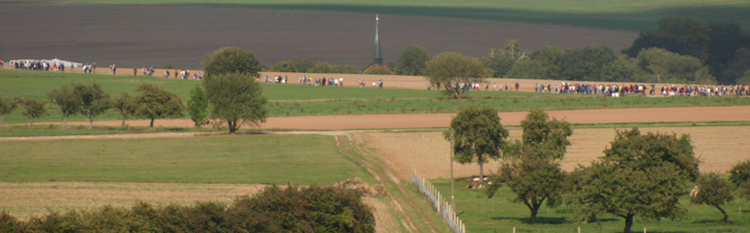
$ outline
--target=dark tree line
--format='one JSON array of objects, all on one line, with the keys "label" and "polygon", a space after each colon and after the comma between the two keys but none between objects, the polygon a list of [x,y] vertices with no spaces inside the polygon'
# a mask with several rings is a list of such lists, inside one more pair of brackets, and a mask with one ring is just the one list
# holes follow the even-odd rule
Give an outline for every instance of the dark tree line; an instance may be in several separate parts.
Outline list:
[{"label": "dark tree line", "polygon": [[239,196],[229,205],[216,202],[199,202],[190,206],[185,206],[174,204],[158,206],[142,202],[128,208],[107,205],[93,210],[71,211],[63,213],[52,212],[40,217],[33,217],[26,221],[20,220],[4,212],[0,212],[0,232],[15,232],[19,233],[34,232],[204,232],[340,232],[366,233],[375,232],[375,220],[372,209],[361,201],[361,195],[358,191],[339,188],[314,186],[305,188],[293,187],[281,188],[277,186],[272,186],[253,196]]}]

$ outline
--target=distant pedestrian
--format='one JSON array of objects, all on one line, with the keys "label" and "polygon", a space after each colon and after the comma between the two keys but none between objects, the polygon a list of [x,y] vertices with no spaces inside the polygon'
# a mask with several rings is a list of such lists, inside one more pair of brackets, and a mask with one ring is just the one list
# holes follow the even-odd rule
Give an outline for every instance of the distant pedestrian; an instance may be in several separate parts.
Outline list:
[{"label": "distant pedestrian", "polygon": [[133,68],[133,73],[135,77],[137,74],[137,68]]}]

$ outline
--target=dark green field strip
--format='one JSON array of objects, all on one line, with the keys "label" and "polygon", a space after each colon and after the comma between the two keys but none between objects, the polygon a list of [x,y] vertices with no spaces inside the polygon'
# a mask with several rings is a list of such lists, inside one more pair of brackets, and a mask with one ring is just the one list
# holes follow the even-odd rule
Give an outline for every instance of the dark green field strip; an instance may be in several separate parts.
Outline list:
[{"label": "dark green field strip", "polygon": [[744,27],[750,24],[747,14],[750,4],[746,1],[734,0],[717,2],[693,0],[681,1],[655,1],[635,0],[617,1],[613,0],[595,1],[580,0],[576,1],[537,0],[533,1],[488,1],[484,0],[452,1],[442,0],[438,1],[418,0],[397,1],[389,0],[376,2],[361,0],[348,1],[334,0],[319,0],[314,2],[298,0],[275,1],[271,0],[250,1],[246,0],[224,0],[216,1],[194,0],[158,0],[154,1],[136,0],[38,0],[33,2],[104,4],[170,4],[259,7],[267,8],[353,12],[431,16],[526,22],[544,24],[561,24],[642,31],[654,29],[657,21],[661,18],[668,16],[681,17],[692,16],[707,22],[738,22]]}]

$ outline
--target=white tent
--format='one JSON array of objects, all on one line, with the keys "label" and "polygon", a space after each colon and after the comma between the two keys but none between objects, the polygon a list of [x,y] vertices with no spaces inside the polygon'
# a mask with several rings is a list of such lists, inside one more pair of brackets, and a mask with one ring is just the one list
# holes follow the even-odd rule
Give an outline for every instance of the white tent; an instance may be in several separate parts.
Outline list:
[{"label": "white tent", "polygon": [[66,67],[82,67],[83,63],[76,62],[58,59],[59,58],[55,58],[53,59],[40,59],[42,60],[36,59],[18,59],[10,60],[9,63],[12,64],[16,62],[24,62],[24,63],[40,61],[38,62],[45,62],[45,61],[50,64],[50,66],[57,64],[58,65],[62,64]]}]

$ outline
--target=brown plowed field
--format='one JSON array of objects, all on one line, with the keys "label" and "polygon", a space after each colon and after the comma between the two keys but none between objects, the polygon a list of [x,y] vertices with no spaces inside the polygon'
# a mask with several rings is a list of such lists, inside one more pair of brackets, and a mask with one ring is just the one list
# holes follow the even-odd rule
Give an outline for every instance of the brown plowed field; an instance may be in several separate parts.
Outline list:
[{"label": "brown plowed field", "polygon": [[[374,52],[375,14],[325,11],[178,5],[119,5],[31,4],[2,1],[0,5],[0,60],[57,58],[87,63],[95,62],[102,68],[114,63],[121,67],[157,67],[169,63],[181,68],[194,69],[202,67],[200,63],[208,53],[224,46],[237,46],[254,51],[255,55],[266,65],[271,66],[279,61],[306,59],[344,65],[354,65],[362,69],[371,62]],[[518,39],[524,49],[534,50],[545,45],[557,46],[564,49],[606,45],[613,47],[616,51],[628,47],[637,36],[637,32],[578,27],[436,17],[393,15],[380,14],[380,36],[385,63],[395,62],[406,47],[415,44],[423,45],[431,56],[444,51],[455,51],[474,56],[483,56],[492,48],[500,47],[507,39]]]},{"label": "brown plowed field", "polygon": [[[558,119],[562,119],[572,123],[612,123],[635,122],[674,122],[697,121],[745,121],[750,120],[750,106],[731,106],[729,107],[709,107],[618,109],[571,110],[559,111],[548,111],[549,115]],[[267,118],[267,122],[263,124],[261,128],[270,129],[328,130],[377,129],[447,127],[455,114],[448,113],[446,114],[395,114],[373,115],[343,115],[321,116],[275,117]],[[503,112],[499,114],[503,125],[520,125],[527,112]],[[193,122],[187,119],[178,119],[176,120],[156,120],[154,125],[158,127],[193,127]],[[131,120],[126,123],[131,126],[149,126],[149,120]],[[97,121],[94,125],[117,126],[121,125],[121,121]],[[89,122],[71,122],[67,124],[82,125],[87,125]]]},{"label": "brown plowed field", "polygon": [[[357,133],[374,147],[400,171],[401,179],[406,179],[414,167],[428,178],[450,177],[449,143],[440,132],[419,132],[415,133]],[[750,159],[750,127],[746,126],[739,127],[680,127],[658,128],[640,128],[641,133],[654,132],[684,134],[690,134],[696,157],[700,157],[703,162],[700,166],[701,172],[725,172],[739,161]],[[614,138],[616,129],[575,129],[570,139],[571,143],[562,162],[562,168],[569,171],[573,170],[577,164],[586,165],[603,154],[602,152]],[[469,164],[463,165],[456,163],[454,168],[456,177],[463,177],[479,174],[479,166],[475,164]],[[497,169],[499,162],[491,162],[484,166],[486,174]],[[512,139],[520,139],[521,130],[510,130]]]}]

